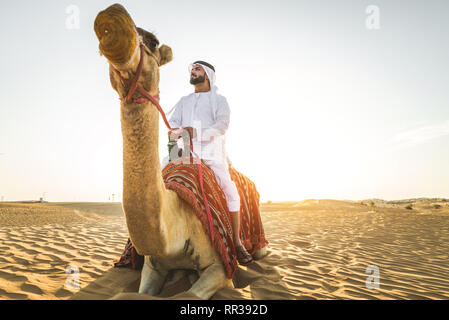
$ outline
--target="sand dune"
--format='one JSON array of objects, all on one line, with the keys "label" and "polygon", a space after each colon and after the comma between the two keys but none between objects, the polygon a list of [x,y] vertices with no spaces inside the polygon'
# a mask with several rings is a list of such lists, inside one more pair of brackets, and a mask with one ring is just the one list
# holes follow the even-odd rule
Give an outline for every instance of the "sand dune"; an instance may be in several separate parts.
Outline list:
[{"label": "sand dune", "polygon": [[[370,199],[361,201],[311,200],[293,202],[262,204],[262,218],[269,243],[269,255],[247,267],[239,267],[234,278],[234,288],[220,290],[211,299],[449,299],[449,281],[447,277],[449,270],[449,206],[445,199],[422,199],[396,201]],[[141,274],[135,270],[112,268],[113,264],[121,254],[128,236],[120,203],[13,203],[1,202],[0,207],[0,299],[144,299],[152,297],[136,294]],[[158,298],[194,299],[185,292],[191,285],[185,276],[169,283]],[[367,288],[368,266],[379,269],[379,288]],[[79,289],[72,281],[79,271]]]},{"label": "sand dune", "polygon": [[121,204],[73,204],[67,203],[59,204],[55,203],[37,204],[12,204],[0,203],[0,299],[67,299],[79,290],[66,285],[67,278],[75,271],[79,271],[80,288],[95,280],[111,267],[122,251],[127,238],[127,232],[122,215]]}]

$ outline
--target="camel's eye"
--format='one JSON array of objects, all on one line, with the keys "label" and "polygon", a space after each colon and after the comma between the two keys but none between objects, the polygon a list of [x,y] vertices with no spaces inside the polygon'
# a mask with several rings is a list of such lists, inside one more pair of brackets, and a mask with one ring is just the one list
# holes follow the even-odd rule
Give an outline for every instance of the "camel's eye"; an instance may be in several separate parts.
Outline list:
[{"label": "camel's eye", "polygon": [[156,49],[158,45],[159,44],[157,40],[152,40],[151,39],[150,44],[151,49]]}]

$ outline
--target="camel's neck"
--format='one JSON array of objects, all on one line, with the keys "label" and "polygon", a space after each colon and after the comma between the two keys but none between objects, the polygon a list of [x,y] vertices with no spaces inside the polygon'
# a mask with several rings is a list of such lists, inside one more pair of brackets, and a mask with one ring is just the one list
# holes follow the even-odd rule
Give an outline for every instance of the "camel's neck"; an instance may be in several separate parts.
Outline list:
[{"label": "camel's neck", "polygon": [[157,109],[149,102],[141,104],[129,104],[122,102],[121,107],[121,120],[123,140],[123,208],[125,212],[130,238],[139,253],[147,255],[156,255],[160,252],[164,251],[167,243],[166,230],[163,218],[163,206],[167,191],[163,182],[158,149],[159,115]]}]

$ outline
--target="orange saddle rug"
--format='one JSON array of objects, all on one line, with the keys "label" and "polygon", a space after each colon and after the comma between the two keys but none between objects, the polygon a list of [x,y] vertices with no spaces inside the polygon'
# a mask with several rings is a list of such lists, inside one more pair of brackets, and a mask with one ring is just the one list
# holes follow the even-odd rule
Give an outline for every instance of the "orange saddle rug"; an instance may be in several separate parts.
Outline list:
[{"label": "orange saddle rug", "polygon": [[[214,173],[208,166],[201,162],[204,188],[211,214],[214,228],[213,246],[221,256],[228,278],[232,278],[237,266],[236,252],[233,241],[233,234],[230,215],[225,196],[223,192],[216,181]],[[240,217],[241,221],[240,236],[242,243],[251,255],[268,244],[264,232],[259,209],[259,194],[253,182],[247,177],[229,165],[229,173],[237,188],[240,198]],[[189,164],[171,162],[162,170],[162,174],[166,188],[175,191],[179,196],[193,207],[204,228],[205,232],[209,234],[209,223],[200,185],[198,168],[191,157]],[[115,263],[115,267],[131,267],[135,269],[143,268],[143,256],[138,255],[129,238],[125,249],[119,261]]]}]

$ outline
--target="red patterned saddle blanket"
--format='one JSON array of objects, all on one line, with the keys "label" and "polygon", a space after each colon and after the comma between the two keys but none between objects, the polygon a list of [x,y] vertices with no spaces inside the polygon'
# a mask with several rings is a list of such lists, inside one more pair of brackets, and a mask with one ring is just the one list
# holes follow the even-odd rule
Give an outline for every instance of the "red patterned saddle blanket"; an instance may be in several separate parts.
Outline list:
[{"label": "red patterned saddle blanket", "polygon": [[[228,278],[232,278],[237,266],[236,252],[233,241],[233,234],[230,215],[225,196],[223,192],[216,181],[213,171],[202,162],[202,166],[204,189],[212,217],[214,228],[214,236],[213,245],[222,258]],[[268,242],[265,237],[259,209],[259,194],[253,182],[247,177],[229,165],[230,178],[235,182],[240,198],[240,211],[241,225],[240,236],[242,243],[250,254],[254,255],[256,251],[266,246]],[[191,158],[190,164],[186,164],[170,162],[161,172],[167,189],[175,191],[179,196],[193,207],[205,230],[209,234],[209,224],[200,186],[198,168]],[[119,262],[114,263],[116,267],[131,267],[135,269],[142,269],[143,257],[138,255],[129,238]]]}]

